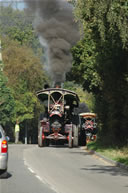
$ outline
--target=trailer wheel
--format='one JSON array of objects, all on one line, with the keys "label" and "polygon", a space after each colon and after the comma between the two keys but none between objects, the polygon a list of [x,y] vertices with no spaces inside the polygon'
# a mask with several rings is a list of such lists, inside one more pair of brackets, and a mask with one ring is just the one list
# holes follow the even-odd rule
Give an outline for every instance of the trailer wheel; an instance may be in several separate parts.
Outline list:
[{"label": "trailer wheel", "polygon": [[47,146],[48,147],[50,143],[48,139],[47,139],[45,140],[44,141],[44,146]]},{"label": "trailer wheel", "polygon": [[69,144],[68,142],[69,148],[70,148],[74,147],[73,146],[72,134],[73,128],[71,128],[69,132]]},{"label": "trailer wheel", "polygon": [[79,145],[82,146],[86,146],[86,135],[84,130],[81,130],[80,132],[79,141]]},{"label": "trailer wheel", "polygon": [[41,147],[43,146],[42,133],[42,127],[39,128],[38,139],[38,146]]},{"label": "trailer wheel", "polygon": [[74,147],[78,147],[78,126],[77,125],[73,125],[73,134],[74,132],[73,145]]}]

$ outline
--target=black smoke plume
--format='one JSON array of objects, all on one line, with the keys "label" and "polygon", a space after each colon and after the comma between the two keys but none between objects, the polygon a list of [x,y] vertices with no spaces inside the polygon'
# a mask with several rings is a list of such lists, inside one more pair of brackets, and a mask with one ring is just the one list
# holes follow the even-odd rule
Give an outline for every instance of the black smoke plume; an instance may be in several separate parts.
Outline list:
[{"label": "black smoke plume", "polygon": [[23,0],[25,1],[27,5],[35,16],[34,26],[37,32],[38,32],[39,38],[41,43],[44,48],[46,57],[45,67],[54,82],[63,82],[65,79],[65,75],[70,69],[72,65],[72,57],[70,49],[79,39],[79,35],[78,28],[75,22],[74,21],[73,13],[73,9],[72,5],[67,2],[67,0]]}]

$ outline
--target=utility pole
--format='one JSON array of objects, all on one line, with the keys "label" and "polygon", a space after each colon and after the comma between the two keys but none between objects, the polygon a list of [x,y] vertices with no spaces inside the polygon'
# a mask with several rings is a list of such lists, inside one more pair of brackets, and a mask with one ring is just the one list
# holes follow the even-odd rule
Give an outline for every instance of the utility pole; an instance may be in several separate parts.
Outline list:
[{"label": "utility pole", "polygon": [[27,120],[25,123],[25,145],[27,145]]}]

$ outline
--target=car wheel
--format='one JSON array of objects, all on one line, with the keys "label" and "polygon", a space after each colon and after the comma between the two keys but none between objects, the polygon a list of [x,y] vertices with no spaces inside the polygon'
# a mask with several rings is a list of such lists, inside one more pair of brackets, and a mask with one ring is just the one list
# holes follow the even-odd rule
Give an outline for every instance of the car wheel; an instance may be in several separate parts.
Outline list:
[{"label": "car wheel", "polygon": [[7,170],[7,169],[3,170],[0,170],[0,178],[7,178],[8,175]]}]

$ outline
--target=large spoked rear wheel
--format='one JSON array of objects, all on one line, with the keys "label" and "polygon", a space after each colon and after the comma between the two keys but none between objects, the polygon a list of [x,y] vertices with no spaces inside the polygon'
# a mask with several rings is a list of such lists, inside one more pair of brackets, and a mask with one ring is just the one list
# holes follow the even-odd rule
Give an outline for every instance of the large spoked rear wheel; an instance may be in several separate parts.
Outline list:
[{"label": "large spoked rear wheel", "polygon": [[73,146],[72,134],[73,128],[71,128],[69,132],[69,144],[68,142],[69,148],[70,148],[74,147]]},{"label": "large spoked rear wheel", "polygon": [[73,145],[74,147],[78,147],[78,126],[77,125],[73,125],[73,131],[74,135],[73,140]]},{"label": "large spoked rear wheel", "polygon": [[43,147],[42,132],[42,127],[39,128],[38,139],[38,145],[39,147]]}]

